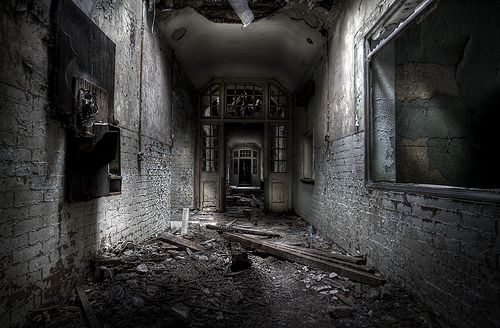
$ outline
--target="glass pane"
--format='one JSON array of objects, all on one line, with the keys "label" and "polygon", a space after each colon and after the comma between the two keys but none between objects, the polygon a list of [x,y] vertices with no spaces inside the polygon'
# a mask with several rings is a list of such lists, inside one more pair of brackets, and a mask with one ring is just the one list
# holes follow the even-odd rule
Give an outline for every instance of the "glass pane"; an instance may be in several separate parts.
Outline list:
[{"label": "glass pane", "polygon": [[251,84],[239,84],[235,85],[228,85],[226,93],[226,115],[229,117],[261,117],[263,112],[263,102],[262,87]]},{"label": "glass pane", "polygon": [[286,149],[286,139],[284,138],[278,138],[277,143],[277,148],[282,149]]},{"label": "glass pane", "polygon": [[280,161],[282,162],[278,162],[279,164],[278,172],[284,172],[282,173],[286,172],[286,162],[284,161]]}]

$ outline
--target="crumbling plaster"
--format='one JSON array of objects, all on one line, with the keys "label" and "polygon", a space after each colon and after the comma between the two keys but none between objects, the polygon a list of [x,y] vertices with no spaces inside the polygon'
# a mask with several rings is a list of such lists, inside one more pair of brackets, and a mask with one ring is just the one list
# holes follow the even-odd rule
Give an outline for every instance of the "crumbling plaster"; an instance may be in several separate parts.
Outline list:
[{"label": "crumbling plaster", "polygon": [[[295,21],[284,15],[279,13],[253,23],[243,30],[240,24],[220,24],[211,22],[191,8],[185,8],[173,12],[169,17],[162,20],[159,26],[167,42],[171,46],[193,84],[197,88],[201,87],[213,78],[273,78],[279,81],[289,90],[294,90],[300,78],[323,43],[324,39],[320,32],[310,27],[303,21]],[[178,39],[175,33],[183,29],[187,30],[182,38]]]}]

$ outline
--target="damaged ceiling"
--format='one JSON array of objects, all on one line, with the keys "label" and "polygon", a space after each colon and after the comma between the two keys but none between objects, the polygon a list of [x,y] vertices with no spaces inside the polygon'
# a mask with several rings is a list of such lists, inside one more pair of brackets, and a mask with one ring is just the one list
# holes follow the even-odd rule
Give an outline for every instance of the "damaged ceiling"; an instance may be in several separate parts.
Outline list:
[{"label": "damaged ceiling", "polygon": [[214,78],[272,78],[280,82],[290,91],[294,90],[315,56],[326,40],[327,32],[332,24],[340,8],[340,1],[328,0],[317,1],[313,0],[276,1],[250,0],[248,4],[255,18],[252,24],[242,29],[241,21],[230,5],[227,0],[204,1],[200,0],[161,0],[156,3],[157,23],[166,41],[174,51],[176,57],[181,63],[194,86],[198,89]]}]

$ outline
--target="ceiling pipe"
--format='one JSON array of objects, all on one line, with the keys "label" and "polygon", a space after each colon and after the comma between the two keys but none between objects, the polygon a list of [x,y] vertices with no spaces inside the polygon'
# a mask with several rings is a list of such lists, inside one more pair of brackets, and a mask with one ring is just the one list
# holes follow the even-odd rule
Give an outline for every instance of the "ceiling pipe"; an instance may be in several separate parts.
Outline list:
[{"label": "ceiling pipe", "polygon": [[248,26],[253,22],[254,18],[254,16],[251,10],[248,5],[248,1],[246,0],[228,0],[229,3],[238,16],[241,20],[244,28]]}]

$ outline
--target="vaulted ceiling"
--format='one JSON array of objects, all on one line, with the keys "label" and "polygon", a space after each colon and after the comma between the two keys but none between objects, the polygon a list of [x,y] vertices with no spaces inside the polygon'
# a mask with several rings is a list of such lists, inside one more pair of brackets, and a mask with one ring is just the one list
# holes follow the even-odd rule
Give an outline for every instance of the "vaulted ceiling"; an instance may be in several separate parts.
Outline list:
[{"label": "vaulted ceiling", "polygon": [[327,31],[340,6],[339,1],[290,0],[288,3],[284,1],[249,1],[250,7],[254,13],[256,19],[251,25],[244,28],[226,0],[217,0],[212,2],[204,1],[186,1],[182,4],[169,5],[161,1],[156,5],[160,13],[158,23],[160,30],[195,87],[199,88],[213,78],[270,78],[278,80],[290,91],[294,90],[315,56],[326,41]]}]

